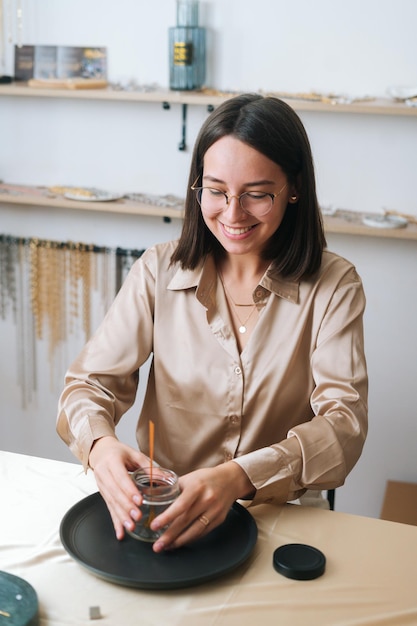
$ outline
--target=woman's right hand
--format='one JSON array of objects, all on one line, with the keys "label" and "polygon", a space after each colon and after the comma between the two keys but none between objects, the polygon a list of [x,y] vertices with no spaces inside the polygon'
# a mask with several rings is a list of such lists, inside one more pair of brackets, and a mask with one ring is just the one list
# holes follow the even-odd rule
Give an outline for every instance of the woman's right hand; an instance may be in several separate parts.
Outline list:
[{"label": "woman's right hand", "polygon": [[89,465],[93,470],[98,488],[106,503],[112,519],[117,539],[122,540],[126,530],[133,530],[136,522],[140,517],[141,496],[130,476],[128,471],[133,471],[140,467],[148,466],[150,462],[147,456],[131,447],[119,441],[115,436],[105,436],[95,441],[89,456]]}]

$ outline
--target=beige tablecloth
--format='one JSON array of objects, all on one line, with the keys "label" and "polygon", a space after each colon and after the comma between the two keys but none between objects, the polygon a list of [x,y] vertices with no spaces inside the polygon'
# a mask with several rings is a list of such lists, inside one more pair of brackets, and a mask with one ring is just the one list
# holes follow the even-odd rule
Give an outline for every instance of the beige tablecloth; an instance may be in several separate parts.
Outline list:
[{"label": "beige tablecloth", "polygon": [[[242,567],[216,581],[187,589],[164,591],[149,591],[127,588],[99,579],[68,556],[59,540],[59,524],[66,511],[75,503],[96,490],[93,474],[85,475],[79,465],[48,460],[0,451],[0,569],[26,579],[38,593],[42,626],[85,625],[90,624],[120,626],[267,626],[271,625],[294,626],[364,626],[375,625],[388,626],[417,625],[417,527],[295,505],[279,507],[264,505],[250,509],[258,524],[259,536],[253,555]],[[280,545],[293,542],[307,543],[323,551],[327,559],[325,575],[313,581],[295,581],[278,574],[272,566],[273,551]],[[89,621],[90,606],[99,606],[102,618],[96,621]]]}]

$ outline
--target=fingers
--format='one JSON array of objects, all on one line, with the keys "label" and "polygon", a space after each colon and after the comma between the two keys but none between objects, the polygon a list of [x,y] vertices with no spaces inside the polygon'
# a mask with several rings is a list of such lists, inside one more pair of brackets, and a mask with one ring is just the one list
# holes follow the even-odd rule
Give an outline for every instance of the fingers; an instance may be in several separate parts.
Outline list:
[{"label": "fingers", "polygon": [[206,535],[224,521],[226,515],[216,516],[212,521],[204,514],[195,520],[173,540],[170,538],[171,531],[175,531],[175,528],[170,527],[168,531],[154,545],[154,552],[160,552],[168,548],[171,549],[176,549],[193,542]]},{"label": "fingers", "polygon": [[155,552],[160,552],[165,549],[177,548],[203,536],[224,521],[233,502],[237,499],[245,496],[253,491],[253,487],[244,471],[236,463],[230,462],[215,467],[197,470],[180,478],[180,486],[182,493],[173,504],[153,521],[152,526],[154,530],[168,526],[168,528],[153,547]]},{"label": "fingers", "polygon": [[108,437],[100,446],[95,446],[94,453],[94,473],[98,488],[106,503],[113,523],[117,539],[122,540],[126,530],[132,531],[141,515],[139,507],[142,501],[142,497],[128,473],[128,469],[135,469],[142,463],[148,465],[148,459],[144,455],[124,444],[120,443],[117,439]]},{"label": "fingers", "polygon": [[[163,535],[154,544],[152,549],[156,552],[161,552],[167,549],[175,549],[197,540],[207,534],[224,521],[230,507],[216,511],[197,514],[196,513],[178,516],[169,526]],[[152,528],[159,525],[160,520],[157,517],[152,525]]]},{"label": "fingers", "polygon": [[178,525],[172,524],[166,532],[154,543],[153,548],[154,552],[158,553],[168,549],[175,549],[192,542],[195,541],[206,534],[218,524],[213,524],[210,530],[207,525],[202,525],[200,521],[196,518],[185,530],[182,526],[179,529]]},{"label": "fingers", "polygon": [[187,481],[182,482],[183,491],[174,503],[154,520],[151,526],[155,530],[168,526],[163,535],[154,543],[153,548],[155,552],[161,552],[166,549],[174,549],[196,540],[209,532],[224,520],[232,502],[221,497],[219,493],[204,481],[200,483],[197,476],[197,480]]},{"label": "fingers", "polygon": [[125,529],[129,530],[133,530],[135,523],[140,517],[140,511],[139,507],[142,500],[141,496],[126,470],[107,466],[104,468],[97,467],[95,471],[97,485],[105,501],[111,516],[115,530],[116,536],[119,540],[123,538]]}]

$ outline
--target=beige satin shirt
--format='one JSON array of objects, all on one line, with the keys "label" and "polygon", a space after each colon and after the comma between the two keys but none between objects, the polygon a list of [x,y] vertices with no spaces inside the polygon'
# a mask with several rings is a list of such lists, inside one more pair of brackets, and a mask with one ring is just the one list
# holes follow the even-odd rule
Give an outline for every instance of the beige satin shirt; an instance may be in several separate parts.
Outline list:
[{"label": "beige satin shirt", "polygon": [[153,352],[153,362],[137,430],[138,446],[148,454],[148,419],[155,422],[155,461],[181,475],[199,467],[213,466],[232,459],[244,469],[257,491],[253,502],[281,502],[296,498],[305,489],[330,489],[341,485],[360,456],[367,430],[367,377],[363,343],[362,319],[365,303],[361,281],[352,265],[334,253],[324,252],[321,270],[314,278],[297,282],[285,280],[267,271],[254,292],[254,299],[261,307],[261,314],[245,348],[240,355],[232,329],[223,292],[213,260],[209,257],[196,271],[184,271],[168,264],[176,242],[153,246],[135,263],[99,329],[69,369],[59,404],[58,432],[86,468],[92,441],[104,435],[113,434],[118,421],[135,400],[139,368]]}]

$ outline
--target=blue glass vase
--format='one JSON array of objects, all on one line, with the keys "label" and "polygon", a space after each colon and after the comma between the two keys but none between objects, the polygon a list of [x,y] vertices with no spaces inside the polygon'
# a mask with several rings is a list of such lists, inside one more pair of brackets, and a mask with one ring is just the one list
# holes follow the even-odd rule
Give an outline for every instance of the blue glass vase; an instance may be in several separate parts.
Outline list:
[{"label": "blue glass vase", "polygon": [[169,28],[169,38],[170,88],[174,90],[192,90],[199,89],[204,85],[206,72],[206,30],[198,25],[198,0],[177,0],[177,26]]}]

